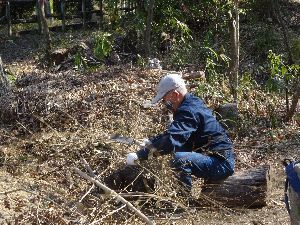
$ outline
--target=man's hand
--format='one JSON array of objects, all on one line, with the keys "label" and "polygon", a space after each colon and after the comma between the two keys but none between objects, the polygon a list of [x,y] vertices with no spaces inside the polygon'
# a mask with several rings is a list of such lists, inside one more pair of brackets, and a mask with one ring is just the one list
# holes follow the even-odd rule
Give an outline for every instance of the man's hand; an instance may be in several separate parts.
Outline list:
[{"label": "man's hand", "polygon": [[136,165],[136,162],[134,161],[138,160],[138,157],[136,153],[129,153],[127,156],[127,157],[126,161],[127,165]]},{"label": "man's hand", "polygon": [[143,139],[143,140],[140,144],[141,149],[143,147],[147,147],[153,144],[152,143],[148,138],[147,138]]}]

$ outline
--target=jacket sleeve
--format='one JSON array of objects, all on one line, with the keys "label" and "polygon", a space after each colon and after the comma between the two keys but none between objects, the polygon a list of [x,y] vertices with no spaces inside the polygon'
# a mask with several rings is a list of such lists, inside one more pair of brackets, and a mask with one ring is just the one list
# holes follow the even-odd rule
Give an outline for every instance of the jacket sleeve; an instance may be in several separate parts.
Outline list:
[{"label": "jacket sleeve", "polygon": [[[193,113],[188,110],[181,110],[176,113],[174,120],[169,127],[166,132],[153,138],[151,141],[154,148],[159,154],[163,155],[182,149],[184,145],[190,137],[192,133],[198,129],[200,122]],[[140,159],[148,159],[149,149],[142,149],[136,153]]]}]

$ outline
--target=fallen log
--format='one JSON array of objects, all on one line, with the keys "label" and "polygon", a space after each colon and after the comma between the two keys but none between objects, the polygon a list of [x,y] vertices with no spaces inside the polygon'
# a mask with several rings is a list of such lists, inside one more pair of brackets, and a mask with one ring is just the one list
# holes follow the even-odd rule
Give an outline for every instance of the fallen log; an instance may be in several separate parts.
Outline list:
[{"label": "fallen log", "polygon": [[213,183],[205,184],[201,192],[204,198],[207,197],[225,206],[230,207],[236,207],[257,208],[262,207],[267,205],[269,194],[271,182],[270,181],[271,173],[270,166],[266,165],[242,171],[238,171],[233,175],[222,181],[218,183]]}]

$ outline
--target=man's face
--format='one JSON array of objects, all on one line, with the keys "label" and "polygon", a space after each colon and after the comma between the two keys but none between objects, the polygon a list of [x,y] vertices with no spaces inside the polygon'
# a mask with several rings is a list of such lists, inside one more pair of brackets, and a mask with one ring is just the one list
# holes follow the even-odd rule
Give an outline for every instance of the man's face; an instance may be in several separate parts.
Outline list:
[{"label": "man's face", "polygon": [[163,104],[166,105],[167,108],[173,112],[175,112],[179,104],[179,92],[176,91],[176,90],[172,90],[168,92],[162,99]]}]

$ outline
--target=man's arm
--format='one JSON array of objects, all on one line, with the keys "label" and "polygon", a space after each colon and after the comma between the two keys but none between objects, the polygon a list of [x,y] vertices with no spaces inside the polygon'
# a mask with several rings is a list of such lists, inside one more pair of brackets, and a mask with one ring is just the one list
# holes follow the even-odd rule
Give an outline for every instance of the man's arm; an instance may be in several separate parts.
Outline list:
[{"label": "man's arm", "polygon": [[166,132],[153,138],[151,141],[151,145],[147,147],[140,149],[137,153],[138,158],[143,160],[149,158],[148,156],[154,153],[155,154],[164,155],[180,149],[181,149],[188,140],[193,132],[197,130],[200,124],[200,122],[192,112],[186,110],[186,111],[180,110],[176,115],[174,120],[169,127]]}]

